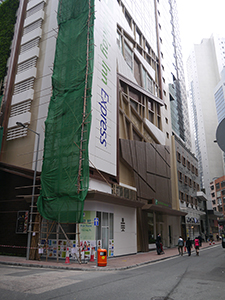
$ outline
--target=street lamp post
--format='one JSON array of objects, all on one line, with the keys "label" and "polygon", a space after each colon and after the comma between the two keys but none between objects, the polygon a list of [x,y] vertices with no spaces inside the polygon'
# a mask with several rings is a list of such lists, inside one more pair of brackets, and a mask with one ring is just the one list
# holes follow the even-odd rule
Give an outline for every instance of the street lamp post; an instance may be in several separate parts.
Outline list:
[{"label": "street lamp post", "polygon": [[31,239],[32,221],[33,215],[34,197],[36,181],[36,176],[37,168],[38,156],[39,146],[40,134],[27,127],[26,125],[20,122],[16,122],[17,125],[28,129],[30,131],[36,134],[38,138],[37,143],[36,158],[35,163],[35,167],[33,180],[32,195],[31,203],[30,214],[30,218],[28,232],[27,246],[26,259],[29,260],[30,249]]}]

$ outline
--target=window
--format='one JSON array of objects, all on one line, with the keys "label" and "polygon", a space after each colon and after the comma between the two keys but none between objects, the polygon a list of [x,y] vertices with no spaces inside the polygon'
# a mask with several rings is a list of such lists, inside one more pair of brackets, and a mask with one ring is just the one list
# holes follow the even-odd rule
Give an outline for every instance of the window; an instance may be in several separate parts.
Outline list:
[{"label": "window", "polygon": [[183,192],[180,191],[179,195],[180,193],[180,200],[183,204],[184,200],[184,196]]},{"label": "window", "polygon": [[198,176],[198,170],[199,169],[195,168],[195,175]]},{"label": "window", "polygon": [[213,193],[215,192],[211,193],[211,197],[214,198],[215,197],[215,193]]},{"label": "window", "polygon": [[181,162],[181,156],[179,152],[177,150],[177,161],[180,162]]},{"label": "window", "polygon": [[220,189],[220,183],[216,183],[216,190]]},{"label": "window", "polygon": [[186,160],[184,156],[182,156],[182,162],[183,166],[186,166]]},{"label": "window", "polygon": [[191,167],[191,166],[190,162],[187,160],[187,167],[189,171]]},{"label": "window", "polygon": [[191,165],[191,170],[194,175],[195,170],[194,165]]},{"label": "window", "polygon": [[210,186],[211,190],[214,190],[214,185],[212,185]]},{"label": "window", "polygon": [[140,46],[141,44],[141,33],[139,29],[137,27],[136,29],[136,40],[139,44]]},{"label": "window", "polygon": [[221,181],[221,188],[224,187],[225,187],[225,181]]},{"label": "window", "polygon": [[189,186],[192,187],[192,181],[190,177],[189,180]]},{"label": "window", "polygon": [[188,183],[188,179],[186,175],[185,177],[185,185],[189,184]]},{"label": "window", "polygon": [[212,204],[215,205],[216,205],[216,201],[214,200],[212,200]]},{"label": "window", "polygon": [[142,69],[142,73],[143,83],[142,85],[148,92],[153,93],[153,81],[150,77],[146,70],[143,67]]},{"label": "window", "polygon": [[196,197],[195,199],[194,197],[194,203],[197,208],[197,206],[198,202]]},{"label": "window", "polygon": [[182,174],[179,170],[178,172],[178,179],[181,183],[182,181]]},{"label": "window", "polygon": [[222,195],[225,195],[225,189],[224,189],[221,191]]},{"label": "window", "polygon": [[132,51],[126,42],[124,44],[124,51],[125,59],[127,63],[131,70],[133,70],[133,53]]},{"label": "window", "polygon": [[188,204],[189,202],[189,195],[187,194],[185,194],[185,199]]},{"label": "window", "polygon": [[130,16],[126,10],[125,12],[125,17],[131,29],[132,26],[131,25],[131,20],[132,20]]},{"label": "window", "polygon": [[117,44],[119,48],[119,50],[120,48],[122,53],[122,38],[120,32],[117,31]]}]

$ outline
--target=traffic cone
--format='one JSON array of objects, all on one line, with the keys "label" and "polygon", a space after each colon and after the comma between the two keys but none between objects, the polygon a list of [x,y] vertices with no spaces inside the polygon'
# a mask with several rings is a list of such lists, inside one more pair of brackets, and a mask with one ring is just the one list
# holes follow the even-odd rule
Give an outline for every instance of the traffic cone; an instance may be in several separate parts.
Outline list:
[{"label": "traffic cone", "polygon": [[67,248],[66,255],[66,259],[65,263],[68,264],[70,263],[69,254],[69,248]]},{"label": "traffic cone", "polygon": [[94,258],[94,248],[92,246],[91,251],[91,255],[90,262],[94,262],[95,261]]}]

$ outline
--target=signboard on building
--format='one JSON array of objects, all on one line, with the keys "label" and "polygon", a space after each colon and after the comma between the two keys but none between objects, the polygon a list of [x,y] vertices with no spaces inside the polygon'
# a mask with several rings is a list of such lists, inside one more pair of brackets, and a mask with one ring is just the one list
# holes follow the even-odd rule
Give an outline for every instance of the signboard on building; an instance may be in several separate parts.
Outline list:
[{"label": "signboard on building", "polygon": [[92,120],[89,144],[89,152],[90,166],[94,166],[99,170],[103,171],[109,174],[116,175],[116,163],[117,117],[116,113],[117,109],[116,82],[116,52],[117,48],[116,41],[116,22],[113,15],[114,7],[114,1],[101,0],[103,1],[96,1],[95,6],[96,15],[94,30],[94,41],[95,45],[94,62],[94,69],[92,91]]},{"label": "signboard on building", "polygon": [[28,221],[29,211],[18,211],[17,216],[16,229],[16,233],[25,234],[27,233]]}]

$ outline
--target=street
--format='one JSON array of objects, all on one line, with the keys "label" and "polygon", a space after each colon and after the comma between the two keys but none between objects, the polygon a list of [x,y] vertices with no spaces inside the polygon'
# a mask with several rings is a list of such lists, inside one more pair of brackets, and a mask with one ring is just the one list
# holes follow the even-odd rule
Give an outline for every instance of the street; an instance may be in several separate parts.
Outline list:
[{"label": "street", "polygon": [[211,248],[200,249],[200,256],[197,256],[193,253],[189,258],[187,255],[175,257],[131,269],[120,271],[82,271],[58,270],[39,268],[6,266],[0,265],[0,290],[1,300],[14,300],[30,299],[34,300],[39,299],[45,300],[56,299],[68,300],[73,299],[79,300],[90,299],[96,300],[111,299],[127,299],[132,300],[137,299],[166,300],[179,300],[194,299],[198,300],[205,299],[225,299],[225,250],[219,244]]}]

